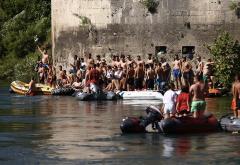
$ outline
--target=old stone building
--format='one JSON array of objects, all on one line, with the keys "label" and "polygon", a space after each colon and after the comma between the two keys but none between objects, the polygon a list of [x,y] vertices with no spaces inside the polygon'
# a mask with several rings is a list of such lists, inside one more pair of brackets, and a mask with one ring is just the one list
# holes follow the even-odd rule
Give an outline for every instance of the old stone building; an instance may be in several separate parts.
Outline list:
[{"label": "old stone building", "polygon": [[170,57],[175,54],[198,54],[203,56],[207,56],[208,52],[206,48],[206,44],[211,44],[221,31],[225,30],[230,32],[237,40],[240,36],[240,32],[238,14],[237,9],[234,10],[229,7],[233,2],[229,0],[156,0],[156,13],[150,13],[141,0],[52,0],[52,26],[53,48],[53,58],[54,62],[67,66],[71,60],[73,55],[83,56],[84,52],[90,52],[94,55],[99,54],[108,57],[112,54],[120,54],[141,55],[144,57],[150,53],[156,55],[162,53],[162,56]]}]

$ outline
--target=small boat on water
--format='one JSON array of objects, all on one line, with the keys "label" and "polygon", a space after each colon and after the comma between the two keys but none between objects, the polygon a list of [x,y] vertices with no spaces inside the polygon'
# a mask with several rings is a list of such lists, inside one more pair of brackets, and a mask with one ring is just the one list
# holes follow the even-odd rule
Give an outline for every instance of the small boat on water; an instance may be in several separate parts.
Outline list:
[{"label": "small boat on water", "polygon": [[229,114],[222,116],[219,121],[220,121],[220,124],[223,131],[230,132],[240,132],[240,119],[237,118],[232,115],[234,114]]},{"label": "small boat on water", "polygon": [[[11,90],[15,93],[22,95],[24,95],[28,92],[29,88],[29,85],[28,84],[21,81],[13,81],[10,86]],[[36,90],[34,91],[34,95],[51,95],[51,93],[53,89],[53,88],[47,85],[42,84],[38,83],[36,83]]]},{"label": "small boat on water", "polygon": [[213,89],[209,89],[208,97],[219,97],[223,95],[221,90],[219,89],[215,88]]},{"label": "small boat on water", "polygon": [[160,92],[156,91],[122,91],[119,93],[120,97],[121,97],[125,100],[161,100],[163,99],[163,95]]},{"label": "small boat on water", "polygon": [[75,94],[76,99],[80,101],[101,101],[110,100],[108,101],[113,100],[111,101],[115,100],[118,100],[119,98],[119,96],[113,92],[109,91],[109,92],[91,93],[79,92]]},{"label": "small boat on water", "polygon": [[147,115],[148,116],[139,118],[135,117],[128,117],[124,119],[123,120],[120,126],[121,129],[123,133],[140,133],[151,132],[146,129],[148,125],[152,124],[152,127],[157,131],[153,131],[155,132],[169,134],[176,134],[195,133],[199,133],[212,132],[219,131],[220,127],[219,123],[217,119],[213,114],[209,113],[204,114],[204,117],[200,118],[197,119],[190,116],[179,117],[175,117],[167,119],[163,119],[163,115],[161,113],[157,108],[153,107],[149,107],[146,109]]}]

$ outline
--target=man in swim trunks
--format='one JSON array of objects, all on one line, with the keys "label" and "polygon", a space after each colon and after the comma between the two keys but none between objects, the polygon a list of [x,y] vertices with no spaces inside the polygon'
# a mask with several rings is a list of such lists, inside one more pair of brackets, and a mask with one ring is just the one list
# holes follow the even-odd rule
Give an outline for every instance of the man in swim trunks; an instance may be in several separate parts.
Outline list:
[{"label": "man in swim trunks", "polygon": [[195,82],[190,88],[190,98],[192,99],[191,110],[192,114],[193,112],[193,117],[195,118],[199,118],[203,116],[206,106],[205,97],[208,93],[208,86],[204,84],[202,80],[200,75],[197,74],[194,78]]},{"label": "man in swim trunks", "polygon": [[142,90],[143,86],[143,82],[145,74],[145,71],[144,71],[142,63],[141,64],[140,62],[135,70],[134,78],[135,80],[135,90]]},{"label": "man in swim trunks", "polygon": [[130,91],[134,90],[134,77],[135,71],[133,65],[134,64],[129,64],[129,66],[127,72],[127,90]]},{"label": "man in swim trunks", "polygon": [[235,77],[235,81],[232,85],[232,91],[233,97],[232,104],[233,102],[232,107],[232,108],[234,112],[234,116],[238,118],[240,118],[239,113],[240,115],[240,74],[237,74]]},{"label": "man in swim trunks", "polygon": [[181,70],[182,66],[181,61],[178,56],[179,55],[175,55],[174,61],[173,64],[173,75],[176,85],[177,89],[181,88],[182,87],[181,76]]},{"label": "man in swim trunks", "polygon": [[147,89],[153,90],[154,88],[155,73],[154,69],[153,68],[153,64],[150,64],[148,69],[147,70],[146,77]]},{"label": "man in swim trunks", "polygon": [[160,63],[158,63],[155,69],[156,79],[157,90],[159,91],[161,89],[162,91],[162,85],[161,85],[163,81],[163,71],[162,64]]}]

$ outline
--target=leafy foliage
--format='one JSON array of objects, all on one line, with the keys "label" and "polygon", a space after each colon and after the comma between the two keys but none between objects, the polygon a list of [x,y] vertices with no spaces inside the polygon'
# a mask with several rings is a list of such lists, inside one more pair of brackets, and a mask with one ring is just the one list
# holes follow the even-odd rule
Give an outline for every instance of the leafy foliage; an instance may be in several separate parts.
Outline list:
[{"label": "leafy foliage", "polygon": [[239,73],[240,69],[240,45],[238,41],[234,41],[230,34],[226,32],[224,32],[218,36],[213,45],[209,46],[208,47],[209,51],[212,56],[215,63],[215,73],[216,77],[219,81],[224,83],[226,86],[231,85],[231,84],[236,73]]},{"label": "leafy foliage", "polygon": [[240,18],[240,2],[238,2],[232,1],[229,6],[230,10],[233,10],[234,11],[236,16],[239,18]]},{"label": "leafy foliage", "polygon": [[157,12],[157,8],[159,4],[160,3],[156,0],[140,0],[140,4],[141,3],[147,8],[150,13],[152,13],[152,14]]},{"label": "leafy foliage", "polygon": [[[35,54],[37,44],[41,45],[46,43],[47,39],[49,41],[48,37],[50,33],[51,25],[51,20],[50,16],[51,12],[51,0],[40,0],[42,1],[34,0],[0,0],[0,59],[1,63],[0,70],[0,78],[6,78],[19,77],[15,74],[19,74],[20,77],[24,77],[16,70],[12,69],[17,67],[23,71],[29,72],[29,71],[24,62],[28,62],[34,59],[32,56],[37,56],[36,52]],[[34,42],[34,38],[36,35],[38,39],[38,42]]]}]

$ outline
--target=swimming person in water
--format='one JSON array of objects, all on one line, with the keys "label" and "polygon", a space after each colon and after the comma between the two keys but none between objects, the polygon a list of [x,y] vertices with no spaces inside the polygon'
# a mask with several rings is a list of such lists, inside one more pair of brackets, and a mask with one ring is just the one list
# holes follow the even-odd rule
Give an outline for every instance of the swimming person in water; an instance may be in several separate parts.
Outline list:
[{"label": "swimming person in water", "polygon": [[198,118],[202,117],[205,111],[206,106],[205,97],[208,93],[208,88],[206,84],[202,81],[202,76],[197,74],[194,79],[195,79],[195,84],[193,84],[190,88],[190,96],[192,100],[191,109],[192,114],[193,112],[193,116],[194,118]]}]

